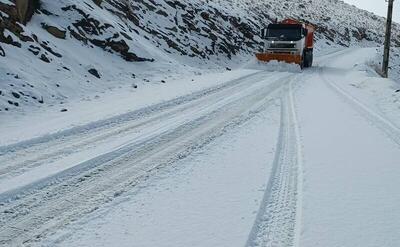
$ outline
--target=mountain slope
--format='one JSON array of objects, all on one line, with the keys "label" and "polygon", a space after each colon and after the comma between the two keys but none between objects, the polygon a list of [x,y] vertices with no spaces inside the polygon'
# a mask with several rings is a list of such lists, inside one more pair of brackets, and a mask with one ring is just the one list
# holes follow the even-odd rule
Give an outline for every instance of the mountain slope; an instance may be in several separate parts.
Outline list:
[{"label": "mountain slope", "polygon": [[[0,72],[1,78],[0,109],[3,113],[7,111],[23,111],[24,106],[48,104],[61,104],[70,98],[84,98],[87,94],[106,92],[117,86],[153,82],[151,70],[165,74],[169,73],[172,68],[186,70],[185,66],[189,65],[194,69],[201,67],[224,67],[240,58],[248,57],[261,47],[262,41],[258,35],[260,28],[275,20],[290,17],[311,22],[317,27],[317,48],[326,45],[355,46],[376,46],[381,44],[383,40],[384,19],[340,1],[332,0],[305,0],[294,3],[287,1],[228,0],[220,1],[196,0],[103,0],[99,6],[92,0],[75,1],[69,0],[42,0],[40,8],[36,12],[31,22],[24,26],[18,23],[18,18],[14,3],[9,0],[0,0]],[[400,27],[395,23],[394,30],[394,44],[400,46]]]}]

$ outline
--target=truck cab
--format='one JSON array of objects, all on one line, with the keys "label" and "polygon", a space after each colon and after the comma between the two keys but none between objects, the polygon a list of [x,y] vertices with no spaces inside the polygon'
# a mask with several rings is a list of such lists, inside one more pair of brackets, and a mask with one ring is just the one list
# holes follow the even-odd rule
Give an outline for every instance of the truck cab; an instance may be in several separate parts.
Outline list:
[{"label": "truck cab", "polygon": [[301,68],[306,67],[311,67],[313,62],[313,40],[314,28],[310,25],[298,22],[298,21],[287,19],[279,23],[269,24],[267,28],[262,30],[261,36],[264,40],[264,47],[262,53],[256,54],[257,58],[262,61],[268,62],[273,60],[299,64]]}]

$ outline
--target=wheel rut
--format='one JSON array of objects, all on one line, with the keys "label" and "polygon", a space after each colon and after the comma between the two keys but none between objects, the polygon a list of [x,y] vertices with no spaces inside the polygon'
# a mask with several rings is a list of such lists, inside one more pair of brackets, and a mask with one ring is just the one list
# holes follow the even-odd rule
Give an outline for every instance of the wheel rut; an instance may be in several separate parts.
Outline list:
[{"label": "wheel rut", "polygon": [[302,168],[302,160],[299,135],[296,116],[292,88],[291,84],[287,86],[287,93],[281,98],[281,120],[280,133],[272,168],[263,200],[247,242],[245,246],[289,247],[298,245],[301,221]]},{"label": "wheel rut", "polygon": [[400,149],[400,128],[395,124],[360,101],[351,95],[335,83],[335,82],[323,75],[323,70],[321,70],[319,75],[329,88],[346,103],[356,111],[372,125],[379,129],[383,133],[390,139],[397,144]]},{"label": "wheel rut", "polygon": [[234,99],[215,105],[211,111],[204,111],[195,118],[183,121],[182,123],[170,128],[161,128],[160,132],[155,133],[142,140],[122,148],[116,153],[112,153],[94,160],[73,171],[63,177],[57,177],[36,188],[29,187],[18,193],[7,195],[10,199],[4,199],[0,205],[0,224],[0,244],[11,245],[33,245],[48,235],[52,234],[55,229],[59,229],[72,222],[104,205],[139,183],[153,172],[189,155],[195,150],[201,148],[222,134],[228,129],[237,126],[255,116],[262,110],[274,105],[286,84],[280,79],[264,84],[258,81],[259,85],[241,93]]}]

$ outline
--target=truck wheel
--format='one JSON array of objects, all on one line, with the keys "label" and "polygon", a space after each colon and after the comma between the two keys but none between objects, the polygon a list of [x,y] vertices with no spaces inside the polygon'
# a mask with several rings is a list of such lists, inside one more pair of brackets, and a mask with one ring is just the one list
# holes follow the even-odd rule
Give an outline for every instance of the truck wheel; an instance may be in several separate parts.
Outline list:
[{"label": "truck wheel", "polygon": [[312,67],[313,63],[313,51],[310,51],[309,54],[310,54],[309,61],[309,67]]},{"label": "truck wheel", "polygon": [[305,58],[303,55],[300,65],[301,70],[303,70],[305,66]]},{"label": "truck wheel", "polygon": [[311,50],[309,50],[305,52],[306,62],[305,67],[310,68],[308,67],[312,67],[313,61],[313,51]]},{"label": "truck wheel", "polygon": [[300,67],[302,70],[307,67],[308,63],[307,54],[306,50],[303,54],[302,59],[300,66]]}]

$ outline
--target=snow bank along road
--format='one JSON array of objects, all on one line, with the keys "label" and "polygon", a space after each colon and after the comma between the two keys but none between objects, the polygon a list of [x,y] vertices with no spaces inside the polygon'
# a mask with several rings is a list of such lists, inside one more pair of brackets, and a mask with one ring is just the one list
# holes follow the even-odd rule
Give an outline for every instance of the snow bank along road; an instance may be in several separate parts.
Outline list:
[{"label": "snow bank along road", "polygon": [[[355,98],[344,86],[349,78],[361,81],[360,72],[354,65],[368,58],[372,50],[355,49],[335,52],[319,57],[315,68],[302,72],[270,72],[260,70],[237,79],[194,93],[98,122],[57,133],[0,147],[0,245],[9,246],[273,246],[399,246],[400,196],[397,192],[400,170],[400,130],[396,122],[376,110],[373,99],[367,102]],[[351,77],[356,72],[357,78]]]}]

